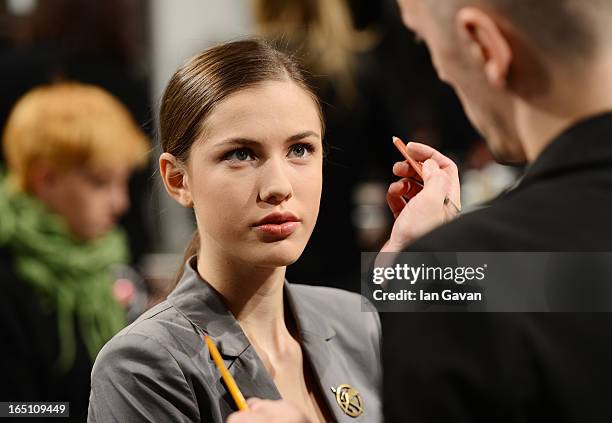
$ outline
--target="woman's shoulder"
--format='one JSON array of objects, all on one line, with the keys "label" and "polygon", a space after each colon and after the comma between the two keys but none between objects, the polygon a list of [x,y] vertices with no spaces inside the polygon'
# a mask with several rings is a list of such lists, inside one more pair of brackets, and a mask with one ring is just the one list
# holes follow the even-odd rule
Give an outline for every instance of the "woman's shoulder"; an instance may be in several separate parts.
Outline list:
[{"label": "woman's shoulder", "polygon": [[320,309],[324,308],[328,311],[333,312],[335,311],[343,315],[356,313],[377,312],[370,301],[360,294],[353,292],[341,289],[323,286],[319,286],[296,284],[289,284],[293,296],[303,301],[307,302]]},{"label": "woman's shoulder", "polygon": [[379,342],[381,335],[380,319],[378,313],[372,304],[360,294],[340,289],[328,287],[296,284],[289,284],[290,296],[298,312],[300,320],[315,320],[331,328],[339,337],[356,338],[369,337],[375,344]]},{"label": "woman's shoulder", "polygon": [[89,413],[90,417],[89,421],[108,421],[109,414],[125,417],[127,422],[132,416],[134,421],[186,421],[181,419],[188,415],[188,421],[199,421],[199,413],[195,396],[188,381],[195,371],[190,364],[190,358],[196,349],[201,349],[201,339],[189,320],[176,309],[170,302],[164,301],[144,313],[134,322],[115,335],[102,349],[96,358],[92,372]]},{"label": "woman's shoulder", "polygon": [[103,348],[96,359],[96,363],[104,361],[107,356],[123,356],[128,359],[140,360],[145,356],[155,355],[149,349],[154,348],[157,354],[179,362],[182,355],[188,354],[190,349],[201,348],[202,339],[190,320],[168,301],[163,301],[145,312],[132,323],[117,333]]},{"label": "woman's shoulder", "polygon": [[289,286],[292,291],[298,291],[302,295],[318,299],[329,300],[330,302],[339,301],[354,302],[359,300],[360,294],[342,289],[324,286],[290,283]]},{"label": "woman's shoulder", "polygon": [[173,305],[166,301],[162,301],[144,312],[133,322],[116,334],[110,342],[119,338],[126,337],[130,337],[133,335],[139,335],[155,339],[161,335],[163,336],[163,328],[169,323],[181,318],[173,309]]}]

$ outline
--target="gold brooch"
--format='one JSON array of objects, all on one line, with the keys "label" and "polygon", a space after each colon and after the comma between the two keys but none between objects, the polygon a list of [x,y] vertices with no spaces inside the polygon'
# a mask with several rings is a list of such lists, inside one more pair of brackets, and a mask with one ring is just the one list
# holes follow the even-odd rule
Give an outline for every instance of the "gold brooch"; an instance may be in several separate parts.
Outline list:
[{"label": "gold brooch", "polygon": [[332,387],[331,389],[335,396],[338,404],[344,413],[351,417],[358,417],[363,413],[364,409],[363,401],[359,392],[348,384],[341,384],[336,388]]}]

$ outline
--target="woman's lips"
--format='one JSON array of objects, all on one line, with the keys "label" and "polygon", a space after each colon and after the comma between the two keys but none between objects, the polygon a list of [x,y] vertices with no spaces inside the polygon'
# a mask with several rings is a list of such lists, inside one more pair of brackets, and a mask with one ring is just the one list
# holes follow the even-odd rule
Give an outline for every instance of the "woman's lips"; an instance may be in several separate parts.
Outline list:
[{"label": "woman's lips", "polygon": [[300,220],[296,215],[289,211],[280,212],[276,211],[269,214],[257,222],[253,227],[257,232],[273,238],[285,238],[289,236],[297,230],[300,224]]},{"label": "woman's lips", "polygon": [[257,231],[267,235],[271,235],[277,237],[287,237],[296,231],[301,222],[295,221],[288,221],[281,223],[268,223],[260,225],[254,226],[254,229]]}]

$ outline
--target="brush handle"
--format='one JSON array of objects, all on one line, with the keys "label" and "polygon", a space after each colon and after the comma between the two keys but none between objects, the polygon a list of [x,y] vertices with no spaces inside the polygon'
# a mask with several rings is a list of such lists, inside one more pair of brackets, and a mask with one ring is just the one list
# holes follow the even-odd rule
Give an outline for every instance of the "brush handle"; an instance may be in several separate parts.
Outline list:
[{"label": "brush handle", "polygon": [[401,139],[397,138],[398,137],[393,137],[393,142],[396,147],[404,157],[406,160],[419,176],[421,181],[423,181],[423,175],[422,164],[418,162],[410,156],[406,146]]}]

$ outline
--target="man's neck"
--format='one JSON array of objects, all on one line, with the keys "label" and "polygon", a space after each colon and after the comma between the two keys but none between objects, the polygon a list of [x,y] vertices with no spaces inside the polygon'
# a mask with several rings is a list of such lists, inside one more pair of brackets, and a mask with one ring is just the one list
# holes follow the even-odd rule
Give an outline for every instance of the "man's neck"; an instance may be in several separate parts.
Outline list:
[{"label": "man's neck", "polygon": [[559,71],[553,78],[550,89],[551,95],[519,102],[517,117],[517,127],[522,129],[520,135],[528,161],[533,162],[556,137],[583,119],[612,110],[612,58],[607,61],[602,61],[598,64],[586,65],[578,71],[574,72]]}]

